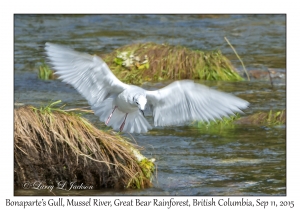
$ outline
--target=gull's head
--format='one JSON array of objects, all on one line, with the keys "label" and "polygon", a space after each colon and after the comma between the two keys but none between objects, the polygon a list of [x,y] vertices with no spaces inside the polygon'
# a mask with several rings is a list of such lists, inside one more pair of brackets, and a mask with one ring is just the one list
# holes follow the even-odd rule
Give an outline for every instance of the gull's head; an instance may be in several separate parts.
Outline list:
[{"label": "gull's head", "polygon": [[137,95],[133,97],[133,101],[136,106],[138,106],[139,109],[143,111],[145,108],[145,106],[147,102],[146,96],[144,95]]}]

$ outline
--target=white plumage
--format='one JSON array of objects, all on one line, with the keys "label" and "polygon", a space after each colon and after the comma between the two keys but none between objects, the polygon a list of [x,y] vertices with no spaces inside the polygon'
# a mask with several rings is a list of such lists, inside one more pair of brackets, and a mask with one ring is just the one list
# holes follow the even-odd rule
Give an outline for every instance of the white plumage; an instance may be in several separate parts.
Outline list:
[{"label": "white plumage", "polygon": [[143,133],[152,128],[143,115],[143,111],[146,106],[150,106],[153,113],[154,122],[154,126],[165,126],[183,124],[194,120],[199,121],[207,121],[216,119],[233,114],[240,111],[248,106],[248,102],[230,94],[211,89],[203,85],[197,84],[190,80],[176,81],[161,89],[153,91],[147,91],[137,86],[125,84],[116,78],[105,63],[100,57],[78,52],[66,47],[56,44],[46,43],[45,50],[51,65],[56,72],[63,81],[73,86],[82,96],[86,98],[94,112],[101,120],[114,129],[132,133]]}]

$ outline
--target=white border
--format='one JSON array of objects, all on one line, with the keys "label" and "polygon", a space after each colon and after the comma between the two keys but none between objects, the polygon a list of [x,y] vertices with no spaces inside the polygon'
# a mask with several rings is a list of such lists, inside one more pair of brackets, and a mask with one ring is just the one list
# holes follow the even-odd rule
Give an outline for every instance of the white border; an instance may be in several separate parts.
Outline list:
[{"label": "white border", "polygon": [[[55,0],[49,1],[12,1],[5,3],[1,3],[1,31],[0,35],[1,47],[1,81],[0,85],[1,95],[1,109],[2,113],[1,124],[1,178],[1,196],[0,203],[1,209],[8,209],[5,205],[5,199],[20,200],[28,200],[43,199],[43,197],[14,197],[13,192],[13,81],[13,14],[16,13],[239,13],[287,13],[287,121],[287,196],[283,197],[246,197],[252,200],[261,199],[268,201],[275,200],[287,200],[296,201],[296,210],[300,205],[296,198],[298,198],[299,182],[297,178],[299,177],[299,143],[300,139],[296,132],[300,128],[296,120],[299,120],[299,87],[296,85],[299,81],[299,13],[296,9],[298,5],[294,1],[288,2],[276,1],[259,1],[255,0],[242,2],[243,1],[224,1],[218,0],[210,1],[160,1],[156,0],[148,1],[94,1],[59,1]],[[102,197],[104,199],[113,201],[117,197]],[[177,199],[193,199],[193,197],[174,197]],[[140,199],[151,200],[151,197],[143,197]],[[86,199],[86,197],[76,197],[77,200]],[[242,197],[229,197],[233,199],[239,199]],[[225,197],[213,197],[217,199],[227,198]],[[178,209],[183,207],[172,207],[172,209]],[[131,199],[127,197],[121,197],[125,199]],[[158,197],[160,199],[169,197]],[[44,199],[51,199],[50,196]]]}]

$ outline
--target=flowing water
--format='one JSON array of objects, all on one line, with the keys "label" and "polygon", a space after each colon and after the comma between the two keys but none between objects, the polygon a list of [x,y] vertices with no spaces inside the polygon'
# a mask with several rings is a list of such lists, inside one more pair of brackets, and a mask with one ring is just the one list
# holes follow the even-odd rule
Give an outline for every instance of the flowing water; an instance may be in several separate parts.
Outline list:
[{"label": "flowing water", "polygon": [[[58,80],[43,81],[38,79],[38,68],[44,58],[43,47],[45,42],[51,42],[64,44],[81,51],[88,52],[92,54],[98,52],[107,53],[123,45],[139,42],[145,42],[168,43],[174,45],[181,45],[194,49],[206,50],[219,49],[229,58],[237,69],[242,69],[239,61],[224,39],[228,38],[239,54],[248,69],[272,69],[278,72],[285,73],[286,69],[286,17],[282,15],[214,15],[210,16],[200,15],[15,15],[14,38],[14,95],[15,105],[30,104],[37,106],[45,105],[52,101],[61,100],[71,108],[87,106],[86,100],[82,97],[71,87]],[[239,125],[229,128],[209,131],[190,125],[154,129],[145,134],[132,135],[131,139],[144,148],[142,152],[147,157],[156,159],[157,170],[153,188],[138,190],[103,190],[55,191],[55,195],[286,195],[286,126],[271,126]],[[260,111],[281,110],[286,108],[286,89],[285,78],[273,80],[273,88],[268,80],[257,80],[238,82],[200,82],[217,89],[232,93],[249,101],[252,105],[245,111],[245,116]],[[39,195],[46,194],[53,195],[48,191],[26,190],[15,190],[15,195]],[[160,88],[171,81],[161,83],[151,84],[145,84],[144,88]],[[88,118],[99,127],[105,127],[95,116],[89,114]]]}]

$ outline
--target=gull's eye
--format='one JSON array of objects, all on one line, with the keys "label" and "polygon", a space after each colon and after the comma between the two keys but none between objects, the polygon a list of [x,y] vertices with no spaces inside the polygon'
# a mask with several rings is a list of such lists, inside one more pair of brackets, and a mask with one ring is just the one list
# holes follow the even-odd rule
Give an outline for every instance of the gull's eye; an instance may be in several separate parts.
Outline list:
[{"label": "gull's eye", "polygon": [[140,105],[138,104],[140,103],[136,102],[137,105]]}]

